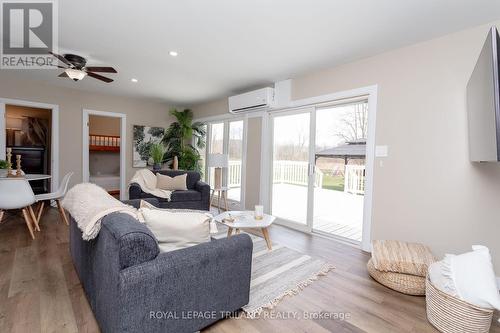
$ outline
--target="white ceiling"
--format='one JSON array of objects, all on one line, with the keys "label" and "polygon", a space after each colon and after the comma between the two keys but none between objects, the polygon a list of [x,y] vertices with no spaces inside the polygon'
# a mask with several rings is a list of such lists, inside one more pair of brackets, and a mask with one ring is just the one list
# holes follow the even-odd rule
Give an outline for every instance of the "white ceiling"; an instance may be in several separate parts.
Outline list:
[{"label": "white ceiling", "polygon": [[[59,0],[59,48],[61,53],[70,51],[91,58],[90,65],[113,65],[119,73],[112,76],[117,80],[109,85],[87,77],[81,83],[58,78],[59,70],[42,70],[18,71],[20,76],[43,80],[58,85],[108,93],[147,97],[177,104],[187,105],[204,101],[299,75],[309,71],[336,65],[495,20],[500,18],[500,1],[484,0],[248,0],[175,1],[98,0]],[[175,58],[168,55],[169,50],[178,50],[179,56]],[[130,78],[138,78],[138,83],[131,83]]]}]

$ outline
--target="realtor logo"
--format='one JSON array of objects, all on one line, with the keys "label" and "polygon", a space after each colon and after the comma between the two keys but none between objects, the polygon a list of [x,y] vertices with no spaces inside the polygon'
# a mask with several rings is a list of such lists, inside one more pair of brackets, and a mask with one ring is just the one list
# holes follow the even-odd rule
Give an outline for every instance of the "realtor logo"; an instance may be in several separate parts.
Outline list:
[{"label": "realtor logo", "polygon": [[46,0],[42,1],[34,0],[28,1],[0,0],[1,34],[2,38],[1,53],[1,68],[15,68],[22,69],[45,68],[52,68],[56,63],[54,59],[48,52],[57,53],[57,7],[55,0]]}]

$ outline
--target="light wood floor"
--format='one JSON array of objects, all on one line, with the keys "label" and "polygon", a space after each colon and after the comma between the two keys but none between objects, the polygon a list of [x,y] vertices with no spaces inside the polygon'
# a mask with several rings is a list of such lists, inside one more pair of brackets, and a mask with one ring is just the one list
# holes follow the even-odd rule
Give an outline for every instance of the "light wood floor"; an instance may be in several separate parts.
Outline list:
[{"label": "light wood floor", "polygon": [[[382,332],[436,332],[426,320],[424,298],[407,296],[386,289],[369,278],[364,267],[369,256],[354,248],[316,236],[310,236],[274,225],[270,230],[273,241],[308,254],[325,258],[337,267],[334,271],[316,281],[297,295],[285,298],[275,309],[267,314],[276,316],[283,313],[303,315],[303,311],[310,313],[326,313],[341,312],[350,315],[349,320],[317,319],[304,320],[286,319],[226,319],[207,328],[204,332]],[[98,332],[98,328],[72,264],[68,247],[68,228],[60,221],[56,210],[52,209],[44,215],[41,225],[42,231],[36,234],[37,238],[32,242],[21,216],[10,218],[0,225],[0,332]],[[491,332],[500,332],[500,326],[494,326]]]}]

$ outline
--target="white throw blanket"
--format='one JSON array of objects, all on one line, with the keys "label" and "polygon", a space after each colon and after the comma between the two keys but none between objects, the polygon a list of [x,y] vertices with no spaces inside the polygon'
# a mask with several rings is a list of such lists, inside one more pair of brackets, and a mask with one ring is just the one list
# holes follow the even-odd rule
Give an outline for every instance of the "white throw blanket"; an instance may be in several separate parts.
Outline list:
[{"label": "white throw blanket", "polygon": [[63,207],[68,211],[75,220],[82,233],[83,240],[90,240],[96,238],[101,228],[101,219],[108,214],[115,212],[120,212],[128,214],[137,219],[138,217],[138,211],[134,207],[124,204],[110,195],[102,188],[94,184],[88,183],[83,183],[75,186],[68,191],[62,202]]},{"label": "white throw blanket", "polygon": [[153,172],[148,169],[139,169],[134,175],[130,181],[130,184],[135,183],[139,184],[143,192],[145,192],[161,198],[166,198],[169,202],[172,192],[173,191],[158,189],[157,186],[157,177]]}]

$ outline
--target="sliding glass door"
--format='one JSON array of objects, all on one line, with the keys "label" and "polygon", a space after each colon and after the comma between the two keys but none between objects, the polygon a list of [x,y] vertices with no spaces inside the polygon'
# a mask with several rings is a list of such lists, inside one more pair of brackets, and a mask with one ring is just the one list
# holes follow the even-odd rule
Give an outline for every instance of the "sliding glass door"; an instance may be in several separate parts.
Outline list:
[{"label": "sliding glass door", "polygon": [[242,119],[237,121],[232,121],[228,122],[229,129],[227,150],[229,162],[228,166],[227,175],[228,199],[238,202],[241,202],[242,180],[243,145],[243,138],[244,124]]},{"label": "sliding glass door", "polygon": [[318,232],[336,236],[356,243],[361,242],[362,236],[365,178],[366,145],[368,121],[368,101],[359,101],[359,102],[316,109],[315,144],[314,165],[316,181],[314,185],[312,229]]},{"label": "sliding glass door", "polygon": [[[206,151],[208,152],[207,156],[210,154],[224,154],[224,122],[219,122],[215,123],[208,124],[208,134],[207,147]],[[214,188],[215,170],[214,168],[209,168],[206,172],[208,176],[207,180],[211,187]]]},{"label": "sliding glass door", "polygon": [[310,146],[310,112],[302,112],[273,116],[272,118],[273,138],[273,146],[271,182],[272,186],[271,209],[272,214],[289,222],[307,225],[308,217],[308,190],[310,174],[309,170]]},{"label": "sliding glass door", "polygon": [[280,219],[283,223],[302,230],[319,232],[359,243],[362,235],[364,199],[366,146],[367,134],[368,104],[366,100],[361,99],[354,102],[319,108],[313,107],[296,111],[271,114],[272,156],[272,171],[270,176],[271,192],[271,213]]},{"label": "sliding glass door", "polygon": [[[243,200],[245,163],[244,165],[245,151],[245,119],[233,119],[220,121],[207,122],[207,145],[205,155],[202,159],[206,160],[209,154],[228,154],[228,167],[223,169],[222,176],[222,183],[228,190],[228,198],[230,209],[243,209],[244,205]],[[214,183],[214,168],[205,167],[205,181],[209,183],[213,189]]]}]

